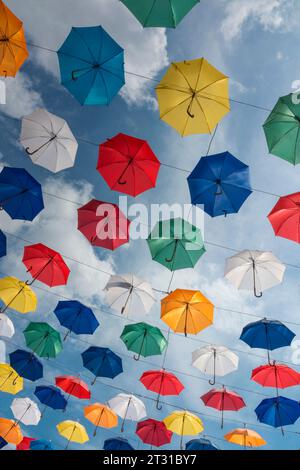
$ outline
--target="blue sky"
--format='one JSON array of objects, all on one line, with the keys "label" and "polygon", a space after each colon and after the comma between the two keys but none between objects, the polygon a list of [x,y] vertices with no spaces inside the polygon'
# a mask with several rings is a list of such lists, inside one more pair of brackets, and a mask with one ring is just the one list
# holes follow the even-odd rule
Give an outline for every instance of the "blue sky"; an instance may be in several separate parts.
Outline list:
[{"label": "blue sky", "polygon": [[[257,424],[254,409],[263,398],[274,396],[274,390],[261,388],[250,381],[251,369],[266,362],[264,351],[251,350],[238,339],[243,326],[254,318],[216,308],[214,325],[192,339],[171,333],[167,356],[166,367],[176,372],[186,388],[179,397],[169,397],[165,400],[175,406],[165,406],[157,413],[152,393],[145,390],[138,380],[143,371],[161,366],[162,357],[151,357],[137,364],[118,337],[127,321],[111,314],[105,305],[103,290],[108,278],[96,268],[118,273],[132,272],[150,282],[157,288],[166,289],[170,279],[170,272],[151,260],[145,240],[133,241],[112,254],[100,249],[93,250],[77,230],[77,207],[92,198],[113,202],[118,202],[118,193],[111,192],[95,169],[97,161],[97,146],[80,143],[75,166],[55,176],[30,161],[19,144],[20,118],[40,106],[66,119],[75,135],[99,143],[121,131],[148,140],[153,150],[162,162],[191,170],[206,151],[210,136],[201,135],[182,138],[159,119],[152,82],[127,75],[127,84],[109,107],[81,107],[59,83],[56,54],[30,47],[30,58],[15,79],[7,79],[7,104],[0,107],[1,136],[0,147],[2,164],[25,168],[42,183],[45,192],[76,202],[72,203],[45,194],[45,209],[33,223],[13,221],[3,212],[0,216],[3,230],[31,242],[42,242],[63,253],[71,270],[70,280],[66,287],[50,289],[37,282],[34,287],[39,301],[38,311],[23,317],[11,310],[9,314],[16,327],[16,334],[6,346],[6,354],[25,344],[22,332],[30,319],[47,321],[62,331],[53,313],[60,296],[77,299],[95,308],[101,326],[92,337],[69,339],[57,360],[44,361],[45,380],[53,382],[55,375],[80,372],[82,379],[90,383],[92,378],[88,371],[82,368],[80,353],[91,344],[110,347],[123,357],[124,373],[113,381],[99,380],[92,388],[92,401],[104,402],[117,394],[118,388],[144,396],[148,417],[162,419],[178,406],[196,412],[203,421],[206,435],[222,449],[235,449],[223,440],[223,434],[244,423],[261,434],[268,442],[267,449],[299,449],[298,436],[287,432],[283,438],[279,430]],[[32,43],[56,50],[73,27],[101,24],[125,49],[126,70],[159,79],[170,62],[203,57],[230,77],[231,98],[272,108],[279,96],[290,93],[293,80],[300,79],[299,32],[296,26],[300,16],[299,2],[290,0],[204,0],[182,22],[176,30],[150,29],[145,31],[118,0],[61,1],[57,0],[7,0],[7,5],[23,20],[28,40]],[[214,243],[238,249],[255,249],[270,250],[285,263],[300,265],[298,245],[276,237],[266,217],[277,198],[254,191],[237,215],[213,219],[205,217],[205,236],[207,251],[195,269],[176,272],[171,287],[199,289],[217,306],[299,324],[299,270],[287,267],[283,284],[266,292],[261,299],[254,299],[246,292],[238,291],[223,278],[225,260],[232,252],[209,244]],[[268,113],[232,102],[232,109],[219,126],[211,149],[212,153],[228,151],[250,166],[252,186],[257,189],[277,194],[288,194],[299,190],[300,169],[268,154],[262,127]],[[191,366],[191,351],[211,342],[235,349],[240,357],[240,369],[219,381],[242,395],[248,406],[237,413],[226,413],[225,428],[220,430],[219,413],[205,407],[198,397],[210,389],[207,378]],[[92,438],[93,427],[83,416],[83,406],[88,403],[71,398],[67,412],[60,413],[49,410],[38,426],[22,427],[25,435],[52,439],[54,445],[64,446],[65,442],[56,431],[55,425],[63,419],[76,419],[86,426],[91,439],[84,447],[71,445],[71,449],[82,448],[101,449],[104,439],[120,434],[119,428],[110,432],[100,429],[96,438]],[[185,173],[162,166],[156,188],[138,197],[136,203],[189,203],[189,196]],[[1,259],[0,273],[26,279],[26,273],[21,261],[24,243],[11,235],[8,239],[8,257]],[[160,307],[159,300],[146,318],[136,313],[134,320],[145,321],[165,329],[159,318]],[[14,397],[0,393],[0,416],[12,417],[9,405]],[[125,434],[134,447],[145,448],[135,435],[135,423],[127,422]],[[298,360],[292,348],[286,348],[274,353],[274,358],[286,361]],[[32,398],[35,384],[26,381],[24,389],[18,396]],[[297,388],[285,390],[282,394],[290,398],[299,399]],[[170,448],[179,448],[179,437],[174,435]],[[89,264],[93,269],[73,261],[69,257]],[[299,337],[300,327],[292,325],[292,329]],[[300,431],[297,423],[289,430]]]}]

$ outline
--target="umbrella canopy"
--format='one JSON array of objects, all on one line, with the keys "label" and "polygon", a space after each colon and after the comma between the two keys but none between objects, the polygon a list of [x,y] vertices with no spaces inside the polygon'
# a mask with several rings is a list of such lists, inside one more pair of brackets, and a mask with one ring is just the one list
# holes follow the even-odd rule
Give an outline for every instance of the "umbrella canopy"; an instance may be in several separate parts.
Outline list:
[{"label": "umbrella canopy", "polygon": [[154,187],[155,187],[157,177],[160,166],[160,162],[155,155],[146,141],[121,133],[101,144],[99,148],[99,156],[97,169],[107,183],[110,189],[133,196],[134,197]]},{"label": "umbrella canopy", "polygon": [[167,428],[169,430],[181,436],[180,448],[183,449],[183,435],[196,435],[200,433],[204,430],[203,424],[200,418],[193,414],[187,411],[175,411],[166,417],[163,421]]},{"label": "umbrella canopy", "polygon": [[33,382],[42,378],[43,376],[43,365],[36,357],[32,352],[25,351],[25,350],[18,349],[13,352],[9,354],[10,361],[10,365],[14,368],[17,373],[24,378]]},{"label": "umbrella canopy", "polygon": [[96,436],[97,431],[97,427],[110,428],[115,428],[118,424],[118,417],[116,413],[108,407],[104,405],[99,403],[95,403],[84,408],[84,416],[91,422],[95,425],[94,436]]},{"label": "umbrella canopy", "polygon": [[138,398],[131,394],[120,393],[113,398],[108,402],[109,407],[119,416],[123,419],[121,428],[121,432],[125,431],[124,430],[124,424],[126,419],[133,421],[138,421],[146,417],[146,411],[144,403]]},{"label": "umbrella canopy", "polygon": [[0,438],[0,449],[3,449],[8,443],[6,440],[1,437]]},{"label": "umbrella canopy", "polygon": [[214,307],[212,303],[199,291],[188,290],[184,289],[177,289],[161,300],[161,319],[175,332],[187,334],[196,334],[212,324],[213,323]]},{"label": "umbrella canopy", "polygon": [[73,376],[63,375],[64,376],[59,376],[55,378],[55,382],[57,386],[70,395],[74,396],[80,399],[90,399],[91,394],[90,393],[88,386],[85,382],[78,378]]},{"label": "umbrella canopy", "polygon": [[7,242],[5,234],[0,230],[0,257],[6,256],[7,252]]},{"label": "umbrella canopy", "polygon": [[28,347],[35,353],[40,357],[54,358],[61,352],[62,348],[62,344],[59,332],[57,331],[48,324],[43,322],[30,322],[29,324],[23,332],[25,337],[27,347]]},{"label": "umbrella canopy", "polygon": [[264,399],[257,407],[255,410],[258,420],[263,423],[267,424],[276,428],[280,427],[283,434],[283,426],[293,424],[297,421],[300,416],[300,405],[298,401],[292,400],[288,398],[280,396],[275,396],[277,397]]},{"label": "umbrella canopy", "polygon": [[95,382],[97,377],[105,377],[113,379],[114,378],[123,372],[122,359],[111,350],[107,348],[91,346],[85,351],[80,355],[82,355],[83,365],[95,375],[95,378],[92,383],[93,385]]},{"label": "umbrella canopy", "polygon": [[281,237],[300,243],[300,191],[286,196],[280,197],[278,201],[269,214],[268,218],[273,228],[275,235]]},{"label": "umbrella canopy", "polygon": [[225,273],[225,277],[235,285],[239,289],[249,290],[254,292],[255,297],[261,297],[263,291],[272,287],[282,282],[285,270],[285,266],[270,252],[254,250],[244,250],[226,259]]},{"label": "umbrella canopy", "polygon": [[256,432],[252,430],[245,428],[237,428],[230,432],[225,435],[224,437],[228,442],[242,446],[245,448],[248,447],[258,447],[266,445],[266,441]]},{"label": "umbrella canopy", "polygon": [[15,421],[8,419],[4,418],[0,418],[0,436],[7,442],[11,444],[17,445],[21,443],[23,436],[21,430],[19,426]]},{"label": "umbrella canopy", "polygon": [[41,414],[39,409],[36,403],[29,398],[17,398],[13,400],[11,407],[14,416],[18,423],[21,422],[26,425],[37,425],[41,418]]},{"label": "umbrella canopy", "polygon": [[265,387],[274,387],[282,389],[293,386],[300,385],[300,375],[298,372],[284,364],[277,364],[274,360],[273,363],[260,366],[252,370],[251,379],[257,383]]},{"label": "umbrella canopy", "polygon": [[38,108],[32,113],[22,119],[21,135],[20,140],[27,153],[31,158],[32,162],[45,168],[55,173],[70,167],[74,165],[78,144],[68,125],[65,120],[49,112],[45,109]]},{"label": "umbrella canopy", "polygon": [[95,332],[99,325],[99,323],[92,310],[84,305],[78,301],[59,301],[54,311],[54,312],[60,323],[60,324],[68,329],[68,331],[64,338],[65,340],[70,332],[74,332],[76,334],[87,334],[91,335]]},{"label": "umbrella canopy", "polygon": [[140,279],[133,274],[127,274],[123,275],[112,275],[105,287],[106,295],[106,301],[110,307],[119,312],[128,316],[136,312],[143,314],[150,311],[156,300],[150,284],[145,281]]},{"label": "umbrella canopy", "polygon": [[21,313],[26,313],[35,311],[37,307],[37,298],[31,287],[24,282],[15,277],[11,276],[0,279],[0,299],[7,306],[1,309],[2,314],[9,308],[13,309]]},{"label": "umbrella canopy", "polygon": [[192,356],[192,365],[198,369],[205,374],[213,375],[213,380],[209,380],[210,385],[214,385],[216,376],[224,376],[238,369],[239,357],[233,352],[224,346],[210,345],[207,346],[193,351]]},{"label": "umbrella canopy", "polygon": [[72,27],[71,31],[57,53],[58,55],[61,78],[61,82],[78,101],[83,105],[108,105],[125,83],[124,72],[124,51],[104,29],[100,26],[93,27]]},{"label": "umbrella canopy", "polygon": [[[10,319],[9,317],[8,317],[4,314],[0,314],[0,336],[8,338],[12,338],[12,337],[15,333],[15,331],[13,323]],[[0,282],[1,284],[1,280]]]},{"label": "umbrella canopy", "polygon": [[204,404],[209,407],[216,409],[222,412],[221,428],[223,428],[224,420],[224,411],[238,411],[242,408],[246,406],[245,402],[244,402],[243,398],[236,393],[232,391],[228,390],[224,387],[220,389],[213,389],[208,392],[200,397]]},{"label": "umbrella canopy", "polygon": [[68,441],[65,449],[67,449],[70,443],[71,442],[75,442],[80,444],[84,444],[85,442],[89,441],[89,437],[86,431],[85,427],[78,422],[70,420],[67,420],[60,422],[56,427],[60,435],[67,439]]},{"label": "umbrella canopy", "polygon": [[194,134],[211,133],[220,120],[230,111],[228,84],[228,77],[219,71],[203,58],[194,60],[172,63],[156,89],[160,114],[160,118],[173,127],[183,136]]},{"label": "umbrella canopy", "polygon": [[212,444],[210,440],[204,438],[200,438],[198,439],[193,439],[186,443],[185,449],[189,451],[198,451],[202,450],[207,451],[220,450]]},{"label": "umbrella canopy", "polygon": [[43,413],[45,412],[46,407],[50,407],[54,410],[65,410],[67,404],[67,400],[58,388],[53,386],[36,386],[34,393],[35,395],[41,403],[45,405]]},{"label": "umbrella canopy", "polygon": [[136,433],[143,442],[152,446],[160,447],[171,442],[173,433],[169,430],[167,428],[164,422],[159,421],[154,419],[147,419],[142,421],[137,424]]},{"label": "umbrella canopy", "polygon": [[172,271],[187,268],[193,268],[201,257],[206,252],[204,245],[200,229],[192,225],[188,222],[180,218],[175,218],[158,222],[150,234],[147,240],[152,258],[154,260],[158,262]]},{"label": "umbrella canopy", "polygon": [[162,408],[159,403],[160,396],[174,396],[178,395],[183,391],[184,387],[178,378],[173,374],[166,371],[164,369],[160,370],[152,370],[144,372],[140,378],[141,383],[149,390],[158,394],[157,396],[156,407],[159,411]]},{"label": "umbrella canopy", "polygon": [[3,168],[0,174],[0,207],[13,219],[26,220],[31,221],[43,210],[44,206],[41,186],[24,168],[19,168],[3,167]]},{"label": "umbrella canopy", "polygon": [[35,451],[45,451],[58,450],[56,449],[55,449],[51,441],[42,439],[35,439],[37,440],[33,440],[30,444],[30,450]]},{"label": "umbrella canopy", "polygon": [[10,76],[14,77],[29,55],[28,53],[22,21],[14,15],[10,9],[1,0],[0,3],[0,75],[5,77]]},{"label": "umbrella canopy", "polygon": [[121,451],[134,450],[134,449],[129,443],[126,439],[120,438],[111,438],[104,441],[104,443],[103,450],[108,451]]},{"label": "umbrella canopy", "polygon": [[93,199],[85,205],[78,209],[78,229],[88,240],[92,245],[112,250],[114,250],[129,241],[129,230],[130,222],[120,210],[117,205],[100,201]]},{"label": "umbrella canopy", "polygon": [[133,356],[135,360],[139,360],[141,356],[146,357],[150,356],[159,355],[164,351],[167,346],[168,342],[167,341],[159,329],[146,323],[142,322],[141,323],[131,324],[125,326],[122,333],[120,337],[126,346],[128,350],[137,353],[137,356]]},{"label": "umbrella canopy", "polygon": [[31,441],[32,442],[36,440],[37,439],[25,436],[24,436],[21,442],[16,446],[16,450],[23,451],[30,450]]},{"label": "umbrella canopy", "polygon": [[22,261],[33,278],[32,284],[36,279],[48,286],[53,287],[67,284],[68,279],[70,272],[70,270],[59,253],[52,249],[41,243],[28,246],[25,246]]},{"label": "umbrella canopy", "polygon": [[293,102],[293,93],[279,98],[275,106],[263,125],[264,132],[265,134],[269,153],[277,156],[295,165],[300,162],[299,132],[300,126],[300,105]]},{"label": "umbrella canopy", "polygon": [[1,362],[0,367],[0,391],[3,392],[15,395],[16,394],[23,389],[23,378],[19,376],[17,372],[9,365]]},{"label": "umbrella canopy", "polygon": [[252,192],[250,184],[249,173],[249,167],[236,158],[228,152],[224,152],[219,154],[202,157],[192,172],[188,177],[188,181],[192,205],[203,204],[205,212],[214,217],[238,212],[242,205]]}]

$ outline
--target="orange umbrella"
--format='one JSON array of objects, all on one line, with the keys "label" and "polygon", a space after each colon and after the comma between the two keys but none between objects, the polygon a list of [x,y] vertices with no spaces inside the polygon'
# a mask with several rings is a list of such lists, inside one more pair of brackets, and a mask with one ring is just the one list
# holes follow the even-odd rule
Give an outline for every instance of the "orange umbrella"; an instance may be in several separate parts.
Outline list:
[{"label": "orange umbrella", "polygon": [[23,436],[21,432],[21,430],[19,426],[15,421],[8,419],[4,418],[0,418],[0,437],[2,437],[7,442],[12,444],[17,445],[23,440]]},{"label": "orange umbrella", "polygon": [[192,334],[196,334],[213,323],[214,305],[199,291],[177,289],[161,301],[161,318],[174,332],[184,333],[186,337],[188,333]]},{"label": "orange umbrella", "polygon": [[256,432],[252,430],[245,428],[237,428],[225,435],[224,437],[228,442],[242,446],[245,448],[248,447],[259,447],[265,445],[266,441]]},{"label": "orange umbrella", "polygon": [[0,0],[0,76],[10,76],[14,77],[29,55],[26,44],[22,21],[15,16],[4,3]]},{"label": "orange umbrella", "polygon": [[97,431],[97,427],[112,428],[118,426],[118,417],[114,411],[107,406],[99,403],[95,403],[84,408],[84,416],[95,425],[94,436],[96,436]]}]

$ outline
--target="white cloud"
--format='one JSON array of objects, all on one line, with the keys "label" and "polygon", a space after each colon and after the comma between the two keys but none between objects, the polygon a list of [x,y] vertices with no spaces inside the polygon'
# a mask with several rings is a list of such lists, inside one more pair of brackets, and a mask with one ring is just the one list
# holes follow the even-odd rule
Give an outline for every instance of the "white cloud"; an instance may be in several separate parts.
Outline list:
[{"label": "white cloud", "polygon": [[35,90],[32,82],[28,75],[20,71],[15,78],[8,77],[4,80],[6,91],[6,104],[0,104],[0,111],[9,116],[15,118],[19,118],[27,114],[29,114],[38,106],[42,106],[42,99],[40,94]]}]

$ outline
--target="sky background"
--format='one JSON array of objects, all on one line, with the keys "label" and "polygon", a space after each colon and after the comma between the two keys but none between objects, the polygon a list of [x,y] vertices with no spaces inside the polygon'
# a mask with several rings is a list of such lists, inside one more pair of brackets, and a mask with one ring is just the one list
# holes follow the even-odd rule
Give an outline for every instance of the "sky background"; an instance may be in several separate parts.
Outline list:
[{"label": "sky background", "polygon": [[[93,307],[101,326],[92,337],[69,338],[64,344],[64,350],[55,360],[43,361],[45,378],[38,383],[53,383],[55,375],[79,373],[89,385],[93,377],[82,365],[80,353],[92,345],[109,347],[122,356],[124,373],[113,380],[99,379],[93,387],[91,401],[104,403],[122,390],[143,397],[148,417],[162,419],[177,408],[184,408],[197,414],[203,421],[206,435],[221,449],[240,449],[225,442],[223,435],[244,423],[261,434],[267,442],[266,449],[300,449],[300,435],[287,432],[282,436],[280,431],[258,423],[254,410],[263,398],[275,396],[275,389],[265,389],[250,381],[252,369],[266,362],[266,351],[252,350],[238,339],[242,329],[249,322],[265,316],[287,322],[296,335],[293,347],[278,350],[271,356],[279,360],[299,363],[297,340],[300,335],[299,306],[299,270],[288,266],[282,284],[265,292],[261,299],[256,299],[249,293],[237,290],[223,278],[225,259],[234,252],[213,245],[223,245],[236,250],[255,249],[271,251],[286,264],[300,265],[299,247],[295,243],[275,237],[266,217],[278,198],[256,191],[250,196],[238,214],[222,218],[205,217],[204,235],[207,251],[193,270],[175,272],[172,288],[198,289],[216,305],[214,325],[192,338],[171,334],[165,367],[180,378],[186,388],[179,397],[166,397],[167,403],[159,413],[155,407],[154,394],[146,390],[138,379],[144,371],[162,366],[162,356],[151,357],[136,363],[119,338],[128,319],[119,317],[105,305],[103,289],[109,277],[96,269],[119,273],[132,272],[150,282],[155,288],[166,290],[170,280],[170,271],[152,261],[145,240],[134,240],[113,253],[100,249],[93,249],[77,229],[77,207],[86,203],[93,197],[109,202],[118,202],[119,193],[111,192],[96,170],[98,147],[80,142],[75,166],[54,176],[46,170],[33,164],[19,144],[21,118],[40,106],[66,119],[75,136],[100,143],[120,132],[147,140],[159,159],[164,163],[191,170],[205,153],[211,136],[199,135],[182,138],[159,118],[153,82],[126,74],[126,86],[108,107],[82,107],[60,84],[56,54],[30,46],[30,57],[15,79],[7,79],[7,105],[0,105],[1,138],[0,142],[1,164],[25,168],[43,185],[45,208],[33,222],[12,221],[3,211],[0,215],[0,227],[8,233],[8,256],[0,260],[0,274],[26,279],[26,271],[21,261],[24,245],[41,242],[62,253],[71,270],[68,286],[51,289],[37,281],[34,286],[39,303],[37,311],[25,316],[9,311],[17,332],[6,344],[6,354],[25,344],[22,332],[30,320],[46,321],[63,333],[53,312],[61,296],[79,300]],[[297,0],[202,0],[175,30],[143,29],[138,22],[118,0],[26,0],[7,0],[6,4],[24,23],[27,38],[30,43],[57,50],[73,26],[101,25],[125,50],[125,67],[127,71],[160,79],[170,62],[204,57],[230,78],[230,94],[233,99],[256,104],[271,109],[279,97],[291,92],[292,82],[300,78],[299,33],[300,6]],[[269,113],[233,102],[232,109],[219,125],[210,153],[228,151],[250,166],[252,188],[281,195],[300,190],[300,168],[268,154],[262,125]],[[208,378],[191,366],[191,352],[209,342],[230,347],[239,355],[239,370],[217,381],[243,396],[248,406],[237,413],[226,413],[224,429],[220,429],[220,413],[210,408],[206,408],[199,397],[210,389]],[[106,438],[121,435],[120,427],[110,431],[99,429],[96,438],[92,438],[93,426],[83,417],[83,407],[88,403],[71,397],[66,413],[49,410],[38,426],[22,426],[24,434],[37,438],[51,438],[55,447],[62,448],[66,442],[56,431],[56,424],[65,419],[75,419],[85,425],[91,440],[83,446],[72,444],[71,449],[101,449]],[[129,199],[129,203],[190,203],[186,178],[188,173],[162,166],[156,188],[134,199]],[[130,320],[147,322],[158,326],[166,333],[166,325],[160,321],[160,294],[147,318],[138,312]],[[127,421],[124,435],[135,448],[146,448],[135,434],[136,423]],[[11,396],[0,392],[0,416],[11,418]],[[25,380],[25,388],[17,397],[32,397],[36,384]],[[281,395],[299,400],[298,387],[284,390]],[[174,435],[170,448],[179,449],[180,438]],[[300,433],[300,423],[285,429]],[[0,351],[5,361],[5,346],[2,342]]]}]

